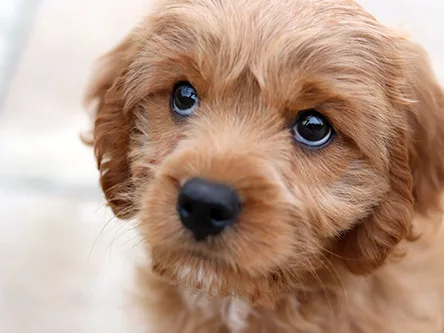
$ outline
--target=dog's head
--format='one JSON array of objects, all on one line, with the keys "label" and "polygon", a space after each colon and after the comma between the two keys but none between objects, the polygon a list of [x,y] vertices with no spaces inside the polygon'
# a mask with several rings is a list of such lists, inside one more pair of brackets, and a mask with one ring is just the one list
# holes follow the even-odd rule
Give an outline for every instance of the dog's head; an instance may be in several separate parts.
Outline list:
[{"label": "dog's head", "polygon": [[424,213],[437,206],[439,191],[444,181],[444,157],[435,153],[444,151],[443,95],[432,74],[421,48],[381,26],[354,2],[347,0],[310,1],[302,0],[268,1],[258,0],[169,0],[160,2],[153,12],[119,46],[104,57],[101,69],[90,88],[89,100],[97,100],[93,142],[106,198],[116,215],[124,219],[137,216],[143,235],[151,249],[153,270],[173,282],[200,289],[219,296],[234,295],[264,302],[293,286],[307,273],[313,272],[335,258],[356,275],[369,273],[381,266],[397,244],[410,234],[412,214],[415,209]]}]

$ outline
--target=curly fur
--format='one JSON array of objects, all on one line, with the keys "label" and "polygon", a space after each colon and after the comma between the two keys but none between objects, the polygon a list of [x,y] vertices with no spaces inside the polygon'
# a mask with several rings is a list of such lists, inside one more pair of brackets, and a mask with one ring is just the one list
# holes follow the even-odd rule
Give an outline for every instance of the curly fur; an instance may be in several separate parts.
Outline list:
[{"label": "curly fur", "polygon": [[[113,212],[122,219],[137,218],[152,264],[140,269],[140,306],[155,332],[293,332],[369,333],[374,332],[444,332],[443,233],[441,229],[441,201],[444,179],[444,93],[434,77],[424,49],[399,33],[385,28],[352,0],[282,0],[159,0],[153,12],[143,20],[120,45],[105,55],[89,89],[87,101],[95,101],[93,139],[103,190]],[[175,212],[178,187],[194,175],[229,184],[241,194],[244,205],[239,221],[221,236],[196,244],[180,223]],[[328,117],[338,133],[331,144],[320,150],[308,150],[294,142],[289,131],[299,111],[314,107]],[[169,99],[175,82],[189,80],[200,94],[199,110],[189,120],[179,120],[169,109]]]}]

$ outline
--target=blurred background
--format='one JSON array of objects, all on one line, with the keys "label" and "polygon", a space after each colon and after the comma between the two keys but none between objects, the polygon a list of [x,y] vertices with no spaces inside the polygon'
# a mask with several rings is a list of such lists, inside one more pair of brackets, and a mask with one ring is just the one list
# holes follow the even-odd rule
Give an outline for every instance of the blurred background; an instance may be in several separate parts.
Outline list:
[{"label": "blurred background", "polygon": [[[82,106],[82,96],[96,58],[116,44],[149,9],[151,0],[0,0],[0,333],[109,333],[138,332],[126,316],[125,294],[131,289],[131,263],[137,259],[139,240],[131,224],[116,221],[106,207],[98,185],[98,177],[91,149],[82,145],[78,135],[89,128],[88,117]],[[429,51],[438,78],[444,83],[444,0],[364,0],[359,2],[385,24],[406,30]]]}]

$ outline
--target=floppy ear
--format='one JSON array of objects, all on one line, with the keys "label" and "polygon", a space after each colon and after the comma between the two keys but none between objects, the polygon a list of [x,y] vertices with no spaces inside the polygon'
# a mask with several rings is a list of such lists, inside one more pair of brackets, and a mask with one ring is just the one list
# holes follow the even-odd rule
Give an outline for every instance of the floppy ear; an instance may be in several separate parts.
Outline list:
[{"label": "floppy ear", "polygon": [[439,197],[444,185],[444,100],[443,93],[433,74],[425,51],[419,46],[402,37],[397,37],[397,43],[404,68],[402,72],[403,79],[394,95],[390,97],[395,108],[399,110],[406,120],[405,126],[401,126],[391,141],[389,149],[390,156],[389,169],[390,190],[386,196],[374,210],[372,215],[360,223],[341,239],[339,253],[344,259],[346,267],[355,274],[368,274],[383,265],[388,256],[394,251],[396,245],[411,234],[413,213],[426,213],[439,207]]},{"label": "floppy ear", "polygon": [[136,52],[136,44],[129,36],[115,48],[101,58],[97,70],[93,76],[86,97],[86,102],[91,105],[94,101],[94,119],[93,138],[88,143],[94,146],[94,150],[100,175],[100,182],[106,198],[115,215],[120,218],[130,218],[133,214],[132,200],[130,200],[129,194],[133,186],[131,182],[131,173],[128,161],[130,138],[133,120],[133,112],[125,107],[124,98],[125,80],[131,63]]},{"label": "floppy ear", "polygon": [[390,149],[390,157],[389,174],[390,190],[368,218],[362,221],[344,236],[339,245],[339,254],[344,260],[345,266],[352,272],[356,274],[366,274],[370,273],[382,265],[388,256],[400,241],[408,236],[411,230],[413,213],[413,179],[409,164],[409,160],[407,142],[407,133],[401,129],[396,135]]},{"label": "floppy ear", "polygon": [[407,72],[408,92],[409,96],[414,102],[409,105],[407,109],[409,119],[413,134],[413,139],[409,147],[411,169],[413,174],[414,185],[413,190],[416,211],[423,214],[439,209],[441,193],[444,186],[444,93],[433,72],[427,55],[423,48],[401,37],[398,42],[410,64]]}]

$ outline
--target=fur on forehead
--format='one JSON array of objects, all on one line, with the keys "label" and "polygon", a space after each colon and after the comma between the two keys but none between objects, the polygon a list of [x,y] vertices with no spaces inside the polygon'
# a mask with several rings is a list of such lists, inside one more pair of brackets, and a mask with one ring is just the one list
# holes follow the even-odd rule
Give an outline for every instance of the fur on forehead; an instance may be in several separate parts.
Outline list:
[{"label": "fur on forehead", "polygon": [[[154,11],[135,31],[133,37],[139,50],[127,76],[127,103],[133,105],[151,93],[168,90],[179,80],[190,80],[207,100],[225,95],[236,98],[236,91],[245,95],[245,85],[258,86],[261,98],[272,109],[297,111],[326,104],[326,114],[338,130],[354,141],[378,169],[385,169],[388,163],[387,146],[394,128],[405,127],[405,121],[391,104],[398,101],[402,102],[402,57],[398,56],[395,44],[387,30],[379,24],[353,1],[329,1],[287,0],[276,2],[257,0],[222,1],[182,0],[164,0],[158,2]],[[241,85],[244,89],[234,89]],[[376,127],[384,130],[374,131]]]},{"label": "fur on forehead", "polygon": [[[152,14],[139,28],[141,51],[146,61],[160,64],[173,64],[176,69],[187,69],[187,75],[197,74],[211,86],[224,86],[237,79],[248,71],[252,72],[264,90],[279,91],[283,101],[290,99],[317,81],[323,82],[325,86],[352,83],[360,88],[373,89],[375,94],[381,91],[379,84],[384,83],[396,76],[400,66],[395,44],[386,28],[382,26],[353,1],[330,1],[286,0],[275,2],[260,0],[241,0],[235,1],[169,0],[160,2]],[[140,65],[145,65],[142,58]]]}]

